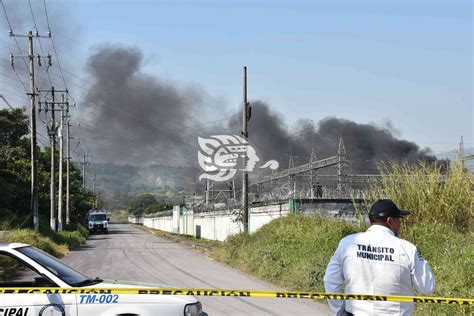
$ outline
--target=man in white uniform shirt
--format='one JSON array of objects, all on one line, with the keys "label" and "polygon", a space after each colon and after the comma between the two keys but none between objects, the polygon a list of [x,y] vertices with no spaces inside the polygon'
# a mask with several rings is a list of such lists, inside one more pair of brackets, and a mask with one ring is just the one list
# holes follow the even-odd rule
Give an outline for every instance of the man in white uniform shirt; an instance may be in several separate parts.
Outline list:
[{"label": "man in white uniform shirt", "polygon": [[[423,295],[429,295],[433,293],[435,286],[435,279],[427,261],[422,258],[414,244],[399,238],[400,226],[400,218],[411,213],[400,209],[391,200],[385,199],[376,201],[371,208],[369,215],[371,226],[366,232],[349,235],[341,240],[327,267],[324,279],[326,292],[339,293],[343,292],[352,294],[387,295],[398,295],[411,296],[415,294],[414,290]],[[414,303],[406,303],[356,300],[327,300],[331,309],[337,316],[350,315],[411,315],[414,309]]]}]

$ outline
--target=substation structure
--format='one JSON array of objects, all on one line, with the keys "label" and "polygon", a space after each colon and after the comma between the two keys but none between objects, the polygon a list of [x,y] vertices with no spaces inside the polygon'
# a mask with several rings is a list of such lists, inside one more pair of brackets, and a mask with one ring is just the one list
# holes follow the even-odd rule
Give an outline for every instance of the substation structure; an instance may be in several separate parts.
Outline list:
[{"label": "substation structure", "polygon": [[[292,199],[343,199],[360,198],[364,189],[381,177],[376,174],[349,174],[350,161],[346,159],[346,152],[343,140],[341,137],[336,155],[318,161],[313,149],[309,162],[298,166],[293,166],[291,156],[288,169],[255,178],[249,179],[249,201],[253,203],[277,201]],[[240,204],[241,191],[236,189],[234,182],[219,183],[208,181],[206,185],[205,196],[205,206],[223,207]]]}]

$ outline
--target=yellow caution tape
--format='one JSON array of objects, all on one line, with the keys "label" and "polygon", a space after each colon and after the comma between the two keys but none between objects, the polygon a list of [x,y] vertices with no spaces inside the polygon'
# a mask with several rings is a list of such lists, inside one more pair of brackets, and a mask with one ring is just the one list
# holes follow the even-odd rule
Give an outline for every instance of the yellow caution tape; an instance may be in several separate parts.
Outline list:
[{"label": "yellow caution tape", "polygon": [[381,295],[350,294],[315,292],[299,292],[256,290],[232,290],[210,289],[161,288],[0,288],[0,294],[127,294],[150,295],[189,295],[194,296],[239,297],[270,298],[275,298],[279,299],[284,298],[323,299],[348,300],[361,300],[382,301],[403,302],[426,303],[453,304],[470,305],[474,305],[474,299],[451,298],[441,297],[407,296]]}]

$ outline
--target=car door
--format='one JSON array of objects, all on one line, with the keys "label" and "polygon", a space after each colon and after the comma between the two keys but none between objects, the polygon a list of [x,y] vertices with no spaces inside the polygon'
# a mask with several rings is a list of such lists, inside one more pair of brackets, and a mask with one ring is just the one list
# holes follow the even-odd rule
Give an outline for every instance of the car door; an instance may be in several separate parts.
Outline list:
[{"label": "car door", "polygon": [[[77,316],[77,303],[75,294],[0,294],[0,315],[31,316],[35,315],[42,316]],[[45,274],[41,274],[29,264],[7,252],[0,251],[0,288],[7,288],[11,289],[18,288],[28,288],[35,289],[49,287],[59,287]]]}]

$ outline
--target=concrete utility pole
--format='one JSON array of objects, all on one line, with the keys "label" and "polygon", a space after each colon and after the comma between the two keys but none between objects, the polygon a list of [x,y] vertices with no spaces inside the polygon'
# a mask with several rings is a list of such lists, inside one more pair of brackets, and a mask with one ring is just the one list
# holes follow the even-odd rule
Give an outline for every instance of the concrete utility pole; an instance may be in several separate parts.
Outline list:
[{"label": "concrete utility pole", "polygon": [[92,178],[93,182],[93,190],[94,198],[94,202],[93,204],[95,209],[97,207],[97,203],[96,190],[96,175],[94,170],[93,180]]},{"label": "concrete utility pole", "polygon": [[48,127],[48,133],[50,137],[51,149],[51,158],[50,181],[50,226],[53,231],[56,231],[56,215],[55,213],[56,207],[55,203],[56,199],[56,189],[55,185],[56,177],[55,173],[56,169],[55,150],[56,152],[56,136],[57,128],[55,118],[55,92],[54,85],[51,89],[52,98],[51,107],[51,126]]},{"label": "concrete utility pole", "polygon": [[[248,112],[247,89],[247,68],[248,67],[244,66],[243,79],[243,100],[242,123],[242,137],[246,140],[248,140],[248,125],[249,117]],[[248,197],[248,173],[245,171],[243,171],[242,179],[242,198],[243,220],[244,232],[247,233],[250,231],[248,226],[249,222]],[[247,156],[245,152],[244,157],[244,169],[247,160]]]},{"label": "concrete utility pole", "polygon": [[64,101],[64,94],[62,94],[61,111],[61,117],[58,134],[60,144],[59,145],[59,176],[58,181],[59,179],[58,198],[58,231],[63,231],[63,218],[62,214],[63,200],[63,154],[64,140],[63,135],[64,121],[67,116],[68,112],[68,103]]},{"label": "concrete utility pole", "polygon": [[11,61],[11,65],[14,69],[14,57],[24,58],[28,58],[29,62],[28,66],[30,79],[29,83],[30,111],[30,131],[31,135],[30,146],[31,172],[31,189],[30,198],[31,202],[30,206],[33,217],[33,226],[35,231],[39,230],[38,196],[38,183],[37,160],[37,142],[36,119],[36,93],[34,69],[34,58],[38,58],[38,64],[41,65],[41,58],[47,58],[50,66],[51,64],[51,55],[45,56],[34,56],[33,37],[42,38],[48,38],[45,36],[40,36],[36,31],[34,36],[32,30],[26,35],[22,35],[14,34],[11,28],[9,32],[10,37],[17,37],[28,38],[29,49],[28,50],[28,56],[19,55],[15,56],[11,54],[10,57]]},{"label": "concrete utility pole", "polygon": [[[56,96],[56,92],[67,92],[67,90],[56,90],[53,85],[50,90],[37,90],[41,92],[51,93],[51,102],[44,101],[45,109],[44,107],[45,112],[51,112],[51,123],[47,124],[48,134],[50,139],[51,147],[51,158],[50,181],[50,226],[53,231],[58,230],[58,224],[56,216],[56,159],[55,155],[56,151],[56,135],[57,135],[59,126],[56,122],[56,111],[63,112],[64,108],[65,102],[57,102],[55,98]],[[62,107],[57,109],[55,105],[59,105]],[[63,120],[63,114],[61,114],[61,120]],[[62,168],[62,162],[58,165]],[[41,107],[39,111],[42,111]],[[59,156],[62,156],[61,152]],[[60,189],[62,190],[62,184]],[[40,106],[42,103],[40,101]],[[62,203],[61,206],[62,209]]]},{"label": "concrete utility pole", "polygon": [[69,107],[67,107],[67,120],[66,125],[67,123],[66,134],[66,150],[67,154],[66,167],[66,225],[69,226],[70,222],[70,137],[70,129],[69,112]]},{"label": "concrete utility pole", "polygon": [[88,153],[83,153],[83,162],[79,163],[82,164],[82,170],[83,182],[82,186],[84,190],[85,188],[85,183],[86,185],[85,178],[86,180],[85,166],[91,163],[87,162],[86,161],[86,156],[88,156]]},{"label": "concrete utility pole", "polygon": [[31,138],[31,203],[31,207],[33,214],[33,223],[35,231],[39,231],[38,192],[38,184],[37,161],[37,151],[36,118],[35,84],[34,67],[34,58],[33,35],[31,30],[28,35],[29,45],[29,56],[28,54],[29,62],[30,86],[30,116]]}]

